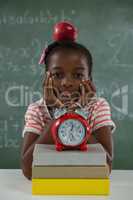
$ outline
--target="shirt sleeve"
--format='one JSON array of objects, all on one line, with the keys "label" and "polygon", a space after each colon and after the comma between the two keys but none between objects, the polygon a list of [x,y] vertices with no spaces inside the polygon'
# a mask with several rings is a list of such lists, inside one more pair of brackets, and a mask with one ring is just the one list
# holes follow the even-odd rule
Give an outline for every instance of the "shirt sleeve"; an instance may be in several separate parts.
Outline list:
[{"label": "shirt sleeve", "polygon": [[99,128],[103,127],[104,126],[110,126],[111,128],[112,133],[114,132],[116,128],[115,124],[112,119],[111,116],[111,111],[109,103],[103,98],[102,97],[99,103],[95,108],[94,113],[93,111],[93,116],[92,120],[93,120],[92,132],[93,132]]},{"label": "shirt sleeve", "polygon": [[26,132],[30,132],[40,135],[43,131],[43,124],[39,114],[39,110],[36,105],[31,104],[31,106],[30,104],[25,114],[25,121],[24,128],[22,134],[22,136],[23,138]]}]

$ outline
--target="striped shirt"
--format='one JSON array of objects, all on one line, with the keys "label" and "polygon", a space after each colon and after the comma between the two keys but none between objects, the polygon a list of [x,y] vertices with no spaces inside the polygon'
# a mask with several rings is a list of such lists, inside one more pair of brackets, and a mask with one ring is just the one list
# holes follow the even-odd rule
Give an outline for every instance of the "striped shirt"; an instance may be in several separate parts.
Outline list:
[{"label": "striped shirt", "polygon": [[[24,134],[27,132],[31,132],[39,135],[43,132],[45,131],[46,123],[47,125],[49,121],[53,119],[51,113],[50,113],[46,104],[44,100],[42,99],[39,100],[29,105],[27,110],[25,114],[25,123],[22,135],[24,138]],[[97,98],[92,98],[92,99],[85,107],[85,109],[89,112],[87,120],[90,125],[90,128],[92,135],[94,131],[101,127],[106,126],[110,126],[113,134],[116,127],[112,119],[111,118],[111,110],[109,104],[106,99],[99,97],[95,97]]]}]

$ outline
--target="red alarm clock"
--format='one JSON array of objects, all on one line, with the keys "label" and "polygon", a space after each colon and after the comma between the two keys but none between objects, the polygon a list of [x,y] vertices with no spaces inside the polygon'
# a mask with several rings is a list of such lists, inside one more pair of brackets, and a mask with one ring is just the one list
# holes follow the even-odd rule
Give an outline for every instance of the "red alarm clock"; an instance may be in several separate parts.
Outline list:
[{"label": "red alarm clock", "polygon": [[90,126],[84,113],[83,110],[76,110],[73,112],[68,112],[64,110],[58,109],[56,112],[55,116],[56,119],[51,129],[52,136],[56,146],[56,150],[59,151],[61,151],[65,149],[78,149],[84,151],[86,151],[88,146],[87,145],[88,138],[90,137]]}]

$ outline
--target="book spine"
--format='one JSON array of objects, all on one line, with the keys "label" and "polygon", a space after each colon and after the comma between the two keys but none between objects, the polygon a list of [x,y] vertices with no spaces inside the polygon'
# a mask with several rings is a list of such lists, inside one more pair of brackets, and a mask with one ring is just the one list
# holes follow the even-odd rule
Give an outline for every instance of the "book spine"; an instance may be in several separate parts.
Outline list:
[{"label": "book spine", "polygon": [[32,179],[32,194],[35,195],[108,195],[110,191],[110,180],[108,179]]},{"label": "book spine", "polygon": [[33,166],[32,169],[32,178],[82,178],[80,179],[85,178],[108,178],[109,176],[109,168],[106,164],[106,166],[71,166],[37,166]]},{"label": "book spine", "polygon": [[76,156],[72,156],[70,157],[66,155],[65,157],[63,156],[58,156],[54,155],[56,156],[45,155],[45,157],[43,154],[43,157],[39,156],[39,155],[33,158],[33,164],[36,165],[42,165],[40,166],[45,165],[81,165],[79,166],[86,165],[94,166],[98,166],[102,165],[100,166],[106,165],[106,154],[100,154],[102,155],[98,154],[100,155],[93,155],[89,157],[89,156],[84,157],[80,155],[75,157]]}]

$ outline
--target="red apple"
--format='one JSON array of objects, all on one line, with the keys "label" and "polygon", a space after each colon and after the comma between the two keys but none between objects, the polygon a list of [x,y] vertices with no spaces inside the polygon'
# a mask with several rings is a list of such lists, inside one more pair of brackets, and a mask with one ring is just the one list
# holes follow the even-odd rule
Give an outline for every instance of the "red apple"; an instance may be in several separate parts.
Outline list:
[{"label": "red apple", "polygon": [[68,40],[75,41],[77,38],[77,34],[78,32],[76,27],[69,22],[61,21],[63,22],[60,22],[56,24],[55,23],[53,34],[53,40],[56,41]]}]

